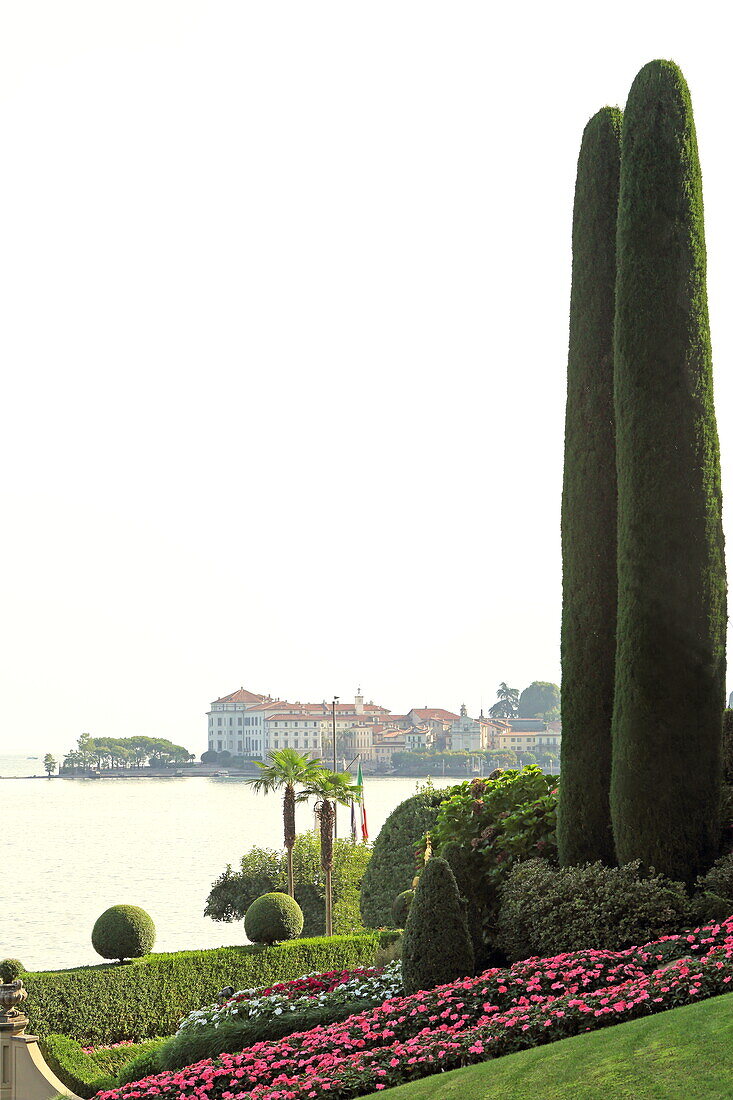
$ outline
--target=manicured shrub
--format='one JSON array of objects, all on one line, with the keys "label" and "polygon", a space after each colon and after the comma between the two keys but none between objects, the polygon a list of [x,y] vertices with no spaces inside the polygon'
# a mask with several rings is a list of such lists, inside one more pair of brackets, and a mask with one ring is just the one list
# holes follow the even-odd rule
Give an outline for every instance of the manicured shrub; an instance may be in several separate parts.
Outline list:
[{"label": "manicured shrub", "polygon": [[380,934],[372,932],[353,936],[294,940],[271,948],[253,945],[147,956],[124,967],[105,965],[58,972],[27,973],[22,976],[29,995],[23,1007],[30,1020],[29,1032],[44,1035],[60,1032],[88,1046],[114,1043],[126,1040],[141,1040],[175,1032],[181,1018],[215,999],[217,992],[227,985],[236,989],[257,988],[310,973],[372,965]]},{"label": "manicured shrub", "polygon": [[642,877],[638,861],[620,868],[609,868],[600,863],[557,869],[544,860],[535,859],[516,865],[502,889],[498,928],[498,944],[510,960],[590,949],[618,949],[647,942],[667,933],[676,932],[688,924],[690,916],[689,900],[683,885],[660,876]]},{"label": "manicured shrub", "polygon": [[118,1070],[117,1078],[119,1083],[124,1084],[137,1081],[143,1078],[156,1073],[163,1068],[158,1057],[159,1051],[165,1040],[161,1040],[158,1044],[151,1044],[141,1051],[137,1053]]},{"label": "manicured shrub", "polygon": [[151,952],[155,941],[156,932],[153,920],[142,908],[130,905],[115,905],[106,910],[97,920],[92,931],[92,944],[96,952],[104,958],[122,961],[126,958],[139,958]]},{"label": "manicured shrub", "polygon": [[426,865],[421,875],[410,910],[402,941],[402,971],[405,993],[410,994],[420,990],[427,990],[473,973],[474,954],[457,885],[449,864],[443,859],[434,856]]},{"label": "manicured shrub", "polygon": [[360,893],[360,912],[365,925],[369,927],[385,927],[392,921],[391,906],[397,894],[412,887],[418,868],[415,859],[415,847],[435,822],[440,804],[449,792],[432,790],[428,787],[397,806],[387,818],[375,841],[372,858],[365,872]]},{"label": "manicured shrub", "polygon": [[702,185],[690,95],[682,73],[673,62],[656,59],[642,68],[632,84],[623,119],[617,246],[617,282],[615,328],[615,399],[618,489],[618,612],[611,804],[616,855],[621,864],[637,859],[671,877],[691,882],[710,867],[720,849],[721,732],[725,677],[726,579],[721,511],[721,480],[708,317]]},{"label": "manicured shrub", "polygon": [[566,865],[598,860],[611,864],[615,862],[609,799],[611,771],[611,735],[615,674],[617,580],[616,553],[617,504],[613,356],[614,307],[616,272],[616,233],[619,185],[621,111],[606,106],[592,117],[584,130],[577,168],[572,236],[573,253],[561,528],[562,534],[563,597],[561,640],[562,686],[562,779],[558,809],[558,846],[560,863]]},{"label": "manicured shrub", "polygon": [[0,961],[0,982],[5,983],[10,983],[16,980],[25,972],[25,968],[19,959],[7,958]]},{"label": "manicured shrub", "polygon": [[404,927],[414,896],[414,890],[408,889],[398,894],[393,903],[392,908],[392,913],[393,923],[398,927]]},{"label": "manicured shrub", "polygon": [[479,893],[480,877],[474,876],[470,849],[454,841],[442,845],[440,849],[441,856],[446,859],[453,873],[464,908],[468,929],[474,952],[474,962],[476,966],[487,964],[483,932],[483,922],[482,899]]},{"label": "manicured shrub", "polygon": [[84,1051],[79,1043],[64,1035],[52,1034],[40,1039],[40,1046],[43,1056],[49,1067],[66,1086],[77,1095],[84,1098],[90,1098],[103,1089],[111,1089],[117,1084],[115,1076],[104,1072],[92,1056]]},{"label": "manicured shrub", "polygon": [[[241,920],[252,902],[262,894],[275,891],[286,892],[287,886],[286,856],[284,852],[258,848],[253,848],[242,857],[239,870],[234,871],[229,866],[214,883],[208,897],[204,914],[217,921],[230,922]],[[359,911],[359,890],[371,856],[371,848],[366,845],[354,845],[350,840],[338,839],[334,843],[334,865],[332,873],[333,919],[335,933],[345,935],[359,932],[363,927]],[[319,841],[313,832],[297,835],[293,851],[295,899],[301,907],[304,916],[303,935],[308,937],[323,935],[325,928],[325,906],[324,873],[321,866]]]},{"label": "manicured shrub", "polygon": [[245,914],[244,923],[245,932],[250,942],[270,945],[295,938],[301,933],[303,926],[303,913],[297,902],[286,893],[272,892],[263,895],[254,901]]}]

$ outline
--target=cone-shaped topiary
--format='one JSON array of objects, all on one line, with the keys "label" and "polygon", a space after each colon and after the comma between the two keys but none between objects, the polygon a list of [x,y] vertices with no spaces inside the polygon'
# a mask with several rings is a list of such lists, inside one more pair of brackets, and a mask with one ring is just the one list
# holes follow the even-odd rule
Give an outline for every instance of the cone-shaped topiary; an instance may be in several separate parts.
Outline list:
[{"label": "cone-shaped topiary", "polygon": [[255,900],[246,911],[244,919],[245,934],[252,943],[271,944],[298,937],[303,929],[303,913],[298,903],[286,893],[272,892],[263,895]]},{"label": "cone-shaped topiary", "polygon": [[711,865],[718,849],[722,714],[724,705],[726,586],[721,510],[721,484],[707,306],[702,188],[691,102],[685,80],[675,63],[657,60],[646,65],[634,80],[624,114],[618,224],[615,338],[615,397],[618,485],[618,609],[611,804],[616,852],[621,865],[636,859],[671,877],[689,882]]},{"label": "cone-shaped topiary", "polygon": [[156,931],[152,918],[141,908],[131,905],[115,905],[103,912],[97,920],[92,931],[92,944],[96,952],[106,959],[116,959],[121,962],[126,958],[136,958],[144,956],[151,951],[155,941]]},{"label": "cone-shaped topiary", "polygon": [[621,111],[605,106],[590,119],[583,134],[577,169],[572,237],[573,251],[562,512],[563,598],[561,646],[562,678],[562,720],[561,773],[557,833],[560,862],[564,865],[600,861],[615,863],[609,799],[616,634],[617,573],[616,568],[616,483],[613,361],[614,300],[616,273],[616,230],[619,186]]},{"label": "cone-shaped topiary", "polygon": [[408,916],[402,943],[402,968],[404,990],[407,995],[443,984],[473,973],[474,959],[473,950],[467,927],[465,914],[454,876],[446,860],[434,856],[426,865],[421,875]]}]

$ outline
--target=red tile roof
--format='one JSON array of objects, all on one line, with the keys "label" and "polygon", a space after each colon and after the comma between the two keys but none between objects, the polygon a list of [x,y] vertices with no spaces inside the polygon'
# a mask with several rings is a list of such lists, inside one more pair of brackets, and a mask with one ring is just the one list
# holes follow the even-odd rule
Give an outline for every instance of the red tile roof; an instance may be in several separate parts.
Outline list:
[{"label": "red tile roof", "polygon": [[458,720],[460,716],[451,712],[438,708],[429,708],[421,709],[413,708],[410,713],[414,714],[424,720],[431,720],[451,721]]},{"label": "red tile roof", "polygon": [[241,687],[240,689],[224,697],[219,698],[214,702],[227,702],[260,703],[266,700],[266,696],[252,693]]}]

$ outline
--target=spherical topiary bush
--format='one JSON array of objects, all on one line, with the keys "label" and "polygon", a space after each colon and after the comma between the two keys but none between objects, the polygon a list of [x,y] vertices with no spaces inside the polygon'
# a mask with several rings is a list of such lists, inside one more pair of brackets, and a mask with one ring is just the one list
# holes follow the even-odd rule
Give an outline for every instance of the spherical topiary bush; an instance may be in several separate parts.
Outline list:
[{"label": "spherical topiary bush", "polygon": [[251,942],[271,945],[278,942],[298,937],[302,931],[304,919],[302,910],[298,903],[288,895],[280,892],[272,892],[263,895],[255,900],[246,911],[244,919],[245,933]]},{"label": "spherical topiary bush", "polygon": [[92,944],[96,952],[106,959],[116,959],[121,962],[126,958],[138,958],[147,954],[152,950],[156,935],[155,925],[151,917],[141,908],[131,905],[115,905],[106,910],[97,920],[92,931]]},{"label": "spherical topiary bush", "polygon": [[19,960],[11,958],[7,958],[0,961],[0,982],[5,983],[10,983],[19,978],[21,974],[25,972],[25,968]]},{"label": "spherical topiary bush", "polygon": [[409,889],[403,891],[397,895],[392,905],[392,914],[396,928],[404,928],[412,901],[414,897],[414,890]]}]

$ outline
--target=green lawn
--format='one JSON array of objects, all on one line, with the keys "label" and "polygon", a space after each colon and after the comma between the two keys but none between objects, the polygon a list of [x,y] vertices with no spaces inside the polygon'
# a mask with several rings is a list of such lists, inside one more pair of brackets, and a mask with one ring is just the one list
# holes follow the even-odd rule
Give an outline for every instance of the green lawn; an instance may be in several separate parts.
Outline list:
[{"label": "green lawn", "polygon": [[658,1100],[708,1098],[733,1098],[733,997],[728,995],[571,1038],[372,1094],[364,1100],[538,1100]]}]

